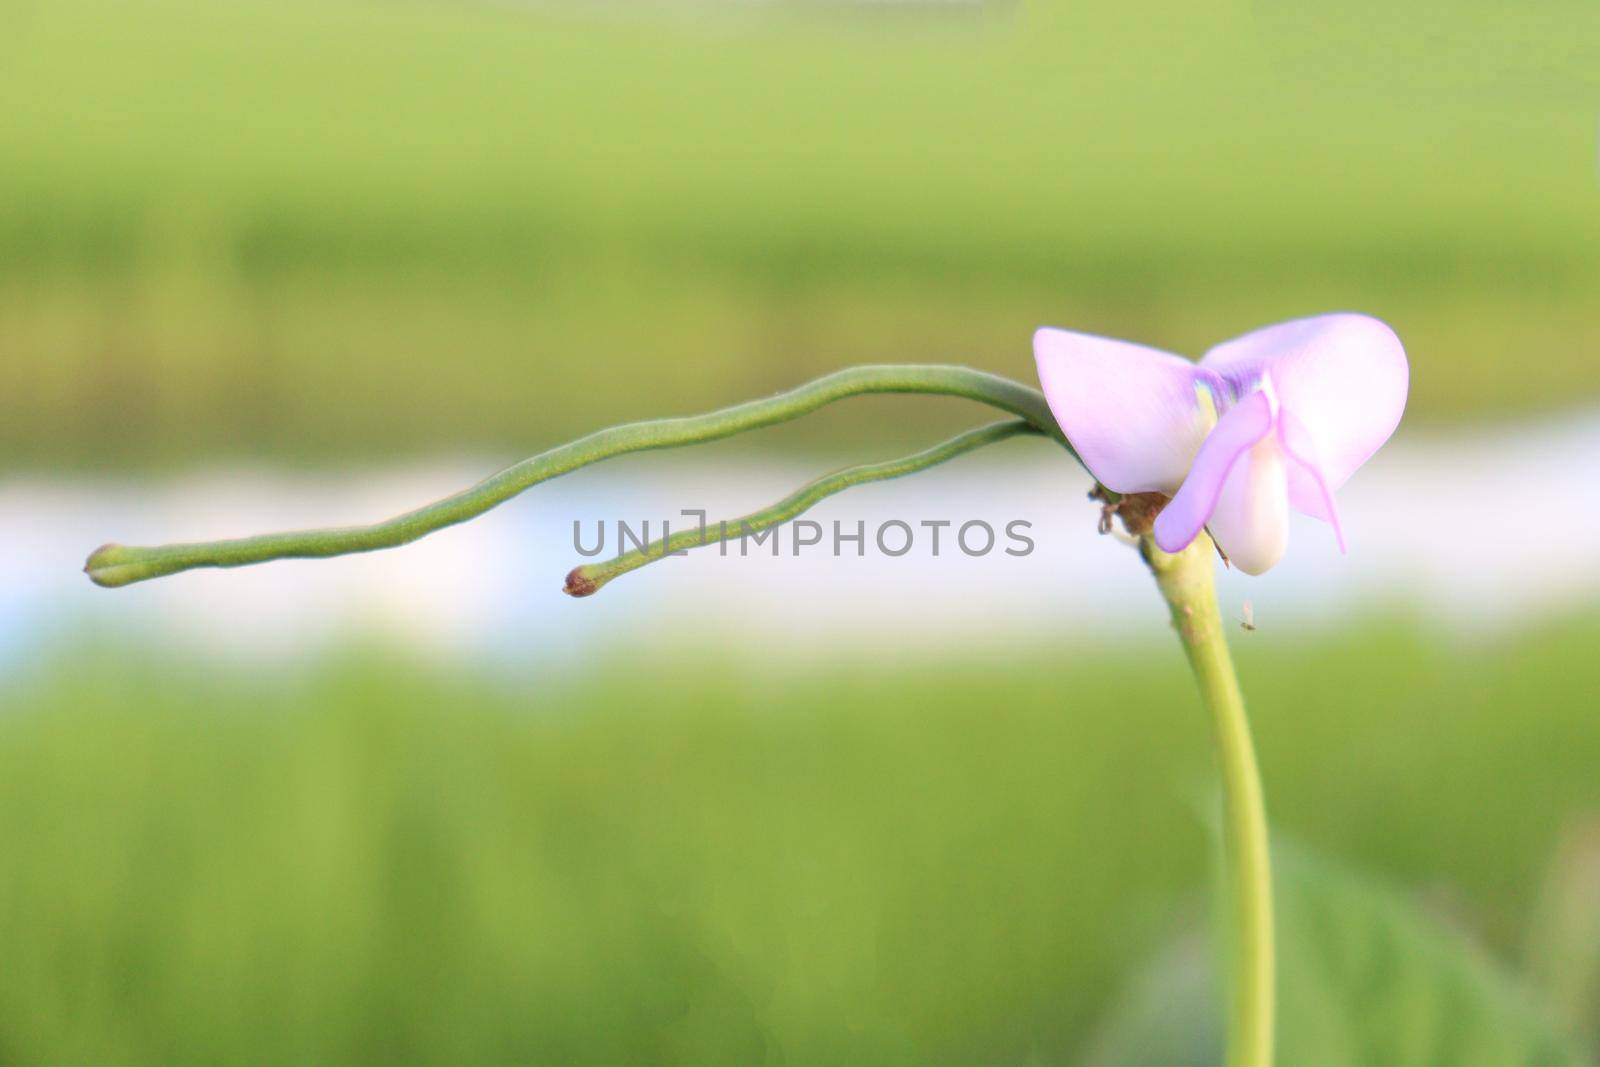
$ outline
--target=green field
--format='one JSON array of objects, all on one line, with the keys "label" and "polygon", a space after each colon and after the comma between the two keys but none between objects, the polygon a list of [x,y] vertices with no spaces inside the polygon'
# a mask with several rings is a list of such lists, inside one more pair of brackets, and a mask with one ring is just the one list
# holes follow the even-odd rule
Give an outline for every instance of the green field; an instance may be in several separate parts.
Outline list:
[{"label": "green field", "polygon": [[[1593,4],[1471,5],[1347,5],[1323,15],[1288,4],[1195,11],[1181,4],[996,10],[964,17],[902,11],[684,9],[639,15],[472,3],[0,0],[0,451],[10,464],[116,464],[428,454],[440,447],[519,453],[610,421],[717,405],[856,361],[950,360],[1030,378],[1029,332],[1045,321],[1147,340],[1189,352],[1268,320],[1354,307],[1393,321],[1412,352],[1414,422],[1526,412],[1600,398],[1600,225],[1594,160],[1600,29]],[[843,421],[813,430],[813,440],[867,433]]]},{"label": "green field", "polygon": [[[0,1058],[9,1063],[646,1063],[929,1064],[1072,1062],[1149,957],[1203,920],[1208,861],[1209,736],[1178,656],[1018,649],[1008,661],[937,667],[851,665],[819,677],[730,663],[700,651],[600,658],[581,676],[498,681],[354,651],[289,674],[179,664],[111,651],[102,641],[4,686],[0,738]],[[1594,713],[1600,619],[1552,621],[1525,637],[1460,644],[1377,618],[1352,635],[1251,635],[1241,653],[1278,831],[1389,886],[1439,925],[1438,937],[1474,939],[1569,1031],[1592,1030],[1600,952],[1586,888],[1600,798],[1600,720]],[[1333,942],[1346,959],[1367,958],[1359,984],[1314,998],[1308,982],[1288,983],[1286,1064],[1567,1063],[1555,1056],[1495,1059],[1492,1021],[1471,1014],[1434,1033],[1448,990],[1394,988],[1427,952],[1383,955],[1388,942],[1372,933]],[[1335,1050],[1370,1017],[1411,1051]],[[1169,1003],[1157,1030],[1189,1025]],[[1575,869],[1558,851],[1588,837]]]}]

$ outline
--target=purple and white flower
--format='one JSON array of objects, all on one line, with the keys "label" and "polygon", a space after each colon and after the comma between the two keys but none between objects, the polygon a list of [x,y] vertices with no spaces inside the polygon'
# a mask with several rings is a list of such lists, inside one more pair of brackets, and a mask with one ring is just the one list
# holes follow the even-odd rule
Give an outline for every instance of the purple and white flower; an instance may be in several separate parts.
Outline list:
[{"label": "purple and white flower", "polygon": [[1104,486],[1121,494],[1160,493],[1171,498],[1154,522],[1154,539],[1163,551],[1180,552],[1205,528],[1233,564],[1249,574],[1261,574],[1280,561],[1287,546],[1289,508],[1331,523],[1342,552],[1346,543],[1333,495],[1391,435],[1405,410],[1409,373],[1403,346],[1386,323],[1361,314],[1335,313],[1270,325],[1210,349],[1198,363],[1142,345],[1052,328],[1039,329],[1033,339],[1040,380],[1056,420],[1091,473]]}]

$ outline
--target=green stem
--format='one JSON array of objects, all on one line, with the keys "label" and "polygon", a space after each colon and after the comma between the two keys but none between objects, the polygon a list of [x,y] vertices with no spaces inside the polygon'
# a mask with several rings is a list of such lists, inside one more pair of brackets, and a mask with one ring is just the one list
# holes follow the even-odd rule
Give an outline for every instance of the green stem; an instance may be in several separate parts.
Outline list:
[{"label": "green stem", "polygon": [[1040,434],[1039,430],[1027,421],[1011,420],[969,431],[919,453],[883,462],[850,467],[816,479],[775,504],[742,517],[695,529],[681,531],[605,562],[575,567],[567,577],[565,591],[574,596],[589,596],[615,578],[656,561],[687,550],[753,534],[794,519],[825,498],[857,485],[892,479],[916,473],[982,447],[1022,434]]},{"label": "green stem", "polygon": [[519,462],[469,489],[400,516],[368,526],[274,534],[241,539],[146,548],[107,544],[90,555],[84,571],[99,585],[114,587],[201,567],[234,567],[285,558],[323,558],[395,547],[478,516],[539,483],[614,456],[705,442],[795,419],[841,399],[864,394],[935,394],[973,399],[1012,414],[1066,446],[1041,393],[1015,381],[963,367],[944,365],[874,365],[846,369],[777,395],[698,416],[646,421],[603,430]]},{"label": "green stem", "polygon": [[1231,975],[1227,1067],[1270,1067],[1273,1058],[1275,982],[1273,907],[1267,823],[1262,788],[1243,699],[1223,631],[1214,585],[1215,551],[1209,537],[1202,533],[1188,548],[1172,556],[1162,552],[1146,536],[1142,551],[1172,612],[1172,618],[1213,723],[1223,787],[1224,813],[1223,834],[1229,898]]}]

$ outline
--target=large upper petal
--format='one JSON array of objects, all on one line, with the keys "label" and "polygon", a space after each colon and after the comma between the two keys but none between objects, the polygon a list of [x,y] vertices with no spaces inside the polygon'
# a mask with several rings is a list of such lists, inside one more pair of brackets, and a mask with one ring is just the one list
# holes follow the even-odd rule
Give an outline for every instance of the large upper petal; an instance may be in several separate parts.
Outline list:
[{"label": "large upper petal", "polygon": [[1215,417],[1211,403],[1202,404],[1200,391],[1210,377],[1189,360],[1141,345],[1053,328],[1040,328],[1033,337],[1040,381],[1054,416],[1086,467],[1104,486],[1121,493],[1152,492],[1173,493],[1180,486]]},{"label": "large upper petal", "polygon": [[1309,446],[1313,447],[1327,492],[1337,490],[1392,434],[1402,415],[1407,397],[1409,373],[1403,346],[1389,326],[1372,317],[1351,313],[1335,313],[1285,322],[1257,330],[1214,347],[1202,358],[1201,365],[1220,374],[1237,397],[1255,389],[1264,375],[1270,377],[1282,409],[1295,417]]}]

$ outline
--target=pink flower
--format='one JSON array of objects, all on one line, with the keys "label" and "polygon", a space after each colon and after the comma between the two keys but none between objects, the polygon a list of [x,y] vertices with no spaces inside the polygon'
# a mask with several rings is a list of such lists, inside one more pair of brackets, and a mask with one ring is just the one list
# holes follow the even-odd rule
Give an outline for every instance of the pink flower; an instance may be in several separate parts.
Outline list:
[{"label": "pink flower", "polygon": [[1054,416],[1090,472],[1105,486],[1122,494],[1157,492],[1172,498],[1154,522],[1154,541],[1166,552],[1180,551],[1205,527],[1234,565],[1250,574],[1261,574],[1280,560],[1287,546],[1289,507],[1331,523],[1342,552],[1346,545],[1332,494],[1391,436],[1405,408],[1409,373],[1403,346],[1388,325],[1368,316],[1340,312],[1268,326],[1212,348],[1198,363],[1145,346],[1052,328],[1039,329],[1033,339],[1040,380]]}]

